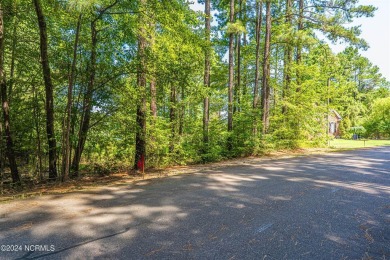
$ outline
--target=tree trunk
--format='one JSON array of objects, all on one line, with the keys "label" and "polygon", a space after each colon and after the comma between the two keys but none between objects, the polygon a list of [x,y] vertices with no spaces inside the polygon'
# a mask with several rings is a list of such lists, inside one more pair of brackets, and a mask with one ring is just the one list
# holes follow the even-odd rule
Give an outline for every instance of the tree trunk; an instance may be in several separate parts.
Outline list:
[{"label": "tree trunk", "polygon": [[241,78],[241,35],[237,33],[236,38],[236,83],[234,89],[234,93],[233,95],[235,100],[233,108],[233,113],[239,112],[240,110],[240,106]]},{"label": "tree trunk", "polygon": [[[3,183],[2,183],[4,179],[4,170],[6,158],[5,151],[4,143],[2,139],[1,138],[0,145],[0,172],[1,184],[0,182],[1,187],[0,188],[2,188]],[[0,122],[0,135],[2,138],[3,134],[3,125],[1,121]]]},{"label": "tree trunk", "polygon": [[171,154],[174,150],[174,147],[176,135],[176,107],[177,103],[176,88],[174,84],[171,84],[170,93],[170,111],[169,116],[170,114],[171,133],[170,143],[169,150]]},{"label": "tree trunk", "polygon": [[7,157],[9,161],[12,179],[13,183],[20,183],[20,178],[17,166],[16,159],[14,151],[13,139],[12,138],[10,127],[10,121],[9,108],[7,98],[7,92],[6,94],[7,88],[3,68],[0,68],[1,86],[1,96],[2,100],[3,118],[4,126],[6,141],[6,147],[5,152]]},{"label": "tree trunk", "polygon": [[152,117],[155,119],[157,119],[157,97],[156,82],[154,78],[153,78],[150,83],[150,87],[151,101],[150,105]]},{"label": "tree trunk", "polygon": [[16,49],[18,38],[17,32],[18,26],[16,13],[18,12],[17,6],[17,2],[15,0],[13,8],[15,13],[15,14],[13,18],[13,25],[12,42],[11,59],[10,74],[8,92],[8,102],[10,105],[12,94],[14,81],[15,73],[15,67],[16,53]]},{"label": "tree trunk", "polygon": [[256,1],[256,30],[255,34],[256,40],[256,44],[255,73],[255,83],[253,91],[253,104],[254,116],[253,135],[257,137],[257,122],[259,97],[259,91],[260,69],[260,47],[261,43],[260,38],[261,33],[262,17],[262,1],[258,1],[257,3]]},{"label": "tree trunk", "polygon": [[[247,88],[248,72],[247,68],[248,66],[247,61],[245,58],[245,54],[242,60],[242,76],[240,94],[241,92],[241,102],[245,102],[244,98],[247,94]],[[248,22],[247,11],[247,1],[243,0],[241,4],[242,6],[240,7],[242,15],[240,15],[240,19],[242,19],[243,24],[246,30],[247,20]],[[242,35],[242,39],[241,44],[244,50],[245,48],[246,50],[247,42],[247,32],[243,32]]]},{"label": "tree trunk", "polygon": [[37,168],[37,172],[40,180],[43,180],[43,174],[42,176],[43,170],[42,153],[41,136],[40,127],[39,129],[40,121],[39,105],[38,98],[38,94],[35,85],[33,85],[32,88],[34,103],[33,112],[35,125],[34,125],[37,138],[36,142],[37,148],[36,155],[38,163]]},{"label": "tree trunk", "polygon": [[[275,65],[274,70],[274,78],[275,82],[278,82],[279,76],[278,78],[279,68],[279,50],[280,46],[278,45],[277,45],[273,48],[275,49],[274,52],[275,53],[274,56],[276,61],[274,65]],[[277,93],[275,88],[271,88],[269,91],[273,93],[269,95],[273,96],[271,98],[273,102],[273,107],[274,109],[277,105]],[[270,52],[271,54],[272,52],[272,46]],[[270,113],[271,115],[273,114],[271,113]],[[273,111],[274,113],[274,110]]]},{"label": "tree trunk", "polygon": [[[297,51],[296,60],[298,66],[296,75],[297,77],[297,87],[296,91],[299,92],[300,92],[302,79],[301,78],[300,71],[300,67],[302,59],[302,43],[301,39],[298,39]],[[303,26],[303,18],[304,4],[304,0],[299,0],[299,8],[298,27],[298,31],[302,31],[304,29]]]},{"label": "tree trunk", "polygon": [[95,88],[96,67],[97,59],[97,43],[98,41],[97,36],[98,32],[97,27],[97,23],[107,11],[118,3],[118,0],[117,0],[112,3],[104,8],[100,10],[96,18],[91,21],[91,49],[90,62],[88,72],[89,79],[83,101],[83,111],[81,119],[80,127],[78,135],[78,139],[71,167],[72,177],[77,177],[79,174],[79,166],[82,154],[84,149],[87,136],[90,126],[91,113],[93,106],[93,95]]},{"label": "tree trunk", "polygon": [[17,166],[16,161],[11,133],[10,126],[10,121],[9,108],[7,96],[7,85],[5,73],[4,68],[4,38],[5,32],[4,30],[3,11],[1,4],[0,5],[0,75],[1,95],[3,115],[3,119],[6,141],[6,147],[5,152],[7,157],[9,161],[12,179],[13,183],[20,184],[20,178]]},{"label": "tree trunk", "polygon": [[[231,132],[233,129],[233,97],[234,75],[234,36],[233,32],[230,32],[229,37],[229,72],[228,93],[228,132]],[[229,22],[232,23],[234,22],[234,0],[230,0],[230,13]],[[232,150],[232,140],[231,136],[229,136],[228,145],[228,150]]]},{"label": "tree trunk", "polygon": [[53,86],[51,78],[51,73],[49,63],[48,53],[47,32],[46,24],[40,1],[41,0],[33,0],[37,16],[40,33],[40,50],[42,67],[45,86],[46,102],[45,101],[46,117],[46,128],[49,150],[49,179],[53,180],[57,178],[57,167],[56,163],[57,159],[56,150],[56,143],[54,125],[54,105],[53,90]]},{"label": "tree trunk", "polygon": [[270,0],[266,1],[266,30],[264,52],[263,65],[263,69],[262,92],[262,112],[263,134],[267,133],[269,125],[270,92],[269,80],[270,76],[270,50],[271,28],[271,7],[270,9],[271,4]]},{"label": "tree trunk", "polygon": [[[76,136],[76,125],[78,114],[77,116],[78,108],[79,107],[83,105],[81,105],[82,93],[84,92],[84,88],[81,84],[79,91],[78,89],[77,97],[74,101],[73,103],[71,117],[71,125],[70,136],[73,137]],[[74,138],[73,139],[77,139],[72,142],[71,143],[71,147],[69,157],[74,159],[74,154],[76,153],[77,149],[78,139]],[[73,160],[72,162],[70,172],[71,176],[74,177],[78,175],[74,173],[73,166]],[[76,90],[74,87],[73,91],[73,95],[75,98],[76,94]],[[81,113],[81,121],[82,119],[82,114],[84,113]],[[73,151],[75,153],[72,155]],[[72,138],[71,137],[71,142],[72,140]]]},{"label": "tree trunk", "polygon": [[[282,98],[284,102],[286,102],[286,97],[287,99],[289,95],[288,95],[291,83],[291,72],[292,54],[292,50],[291,45],[289,39],[286,44],[284,55],[284,88],[282,92]],[[286,19],[285,21],[288,25],[291,30],[292,27],[292,1],[290,0],[286,0]],[[287,111],[287,107],[286,104],[284,104],[282,108],[282,112],[284,115]]]},{"label": "tree trunk", "polygon": [[70,152],[71,148],[70,143],[71,118],[73,91],[74,79],[75,81],[77,52],[80,31],[81,25],[82,13],[78,17],[74,44],[73,51],[73,58],[71,68],[69,75],[68,86],[67,100],[66,113],[64,120],[63,138],[62,153],[62,181],[64,181],[68,178],[69,174],[70,162]]},{"label": "tree trunk", "polygon": [[184,101],[185,97],[184,85],[182,85],[181,88],[180,108],[179,121],[179,129],[178,133],[181,137],[182,136],[184,131],[184,127],[185,109],[185,105]]},{"label": "tree trunk", "polygon": [[91,115],[91,111],[93,106],[93,96],[95,81],[96,69],[97,47],[97,30],[96,26],[97,18],[91,22],[91,40],[92,46],[90,60],[89,79],[86,91],[83,102],[83,112],[78,137],[78,141],[72,163],[72,177],[77,177],[79,174],[79,166],[83,149],[84,149],[90,122]]},{"label": "tree trunk", "polygon": [[[136,131],[136,145],[135,156],[134,169],[138,170],[139,169],[144,168],[144,164],[146,153],[146,99],[145,95],[146,91],[146,47],[147,41],[146,43],[145,17],[145,12],[140,11],[139,14],[138,49],[138,59],[137,76],[137,80],[138,92],[140,96],[139,101],[137,104],[136,121],[137,126]],[[144,9],[148,0],[140,0],[140,10]]]},{"label": "tree trunk", "polygon": [[203,138],[204,146],[206,150],[204,151],[206,152],[208,151],[209,133],[209,100],[210,78],[210,56],[211,48],[210,44],[211,44],[210,38],[211,26],[211,17],[210,6],[211,8],[210,0],[205,0],[205,39],[206,43],[205,54],[204,80],[204,86],[206,90],[206,96],[203,101]]},{"label": "tree trunk", "polygon": [[[150,79],[150,106],[151,114],[155,124],[155,122],[157,118],[157,99],[156,78],[156,67],[153,61],[150,65],[150,69],[149,73]],[[155,26],[154,17],[152,13],[152,18],[153,20],[149,23],[150,29],[149,29],[151,32],[149,36],[149,47],[152,52],[153,46],[155,43],[155,34],[156,34],[155,30],[156,24]]]},{"label": "tree trunk", "polygon": [[[236,36],[236,56],[237,54],[236,61],[236,82],[234,94],[235,100],[234,109],[234,113],[240,111],[241,93],[241,32],[238,32]],[[239,16],[239,20],[242,21],[242,0],[240,0],[239,3],[239,10],[238,14]]]}]

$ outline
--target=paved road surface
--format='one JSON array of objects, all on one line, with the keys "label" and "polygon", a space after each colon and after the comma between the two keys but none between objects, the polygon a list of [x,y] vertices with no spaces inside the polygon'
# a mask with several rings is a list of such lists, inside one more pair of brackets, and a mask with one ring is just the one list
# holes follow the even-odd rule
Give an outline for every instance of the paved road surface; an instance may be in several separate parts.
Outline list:
[{"label": "paved road surface", "polygon": [[[0,205],[0,242],[1,248],[0,259],[32,258],[55,259],[89,259],[93,258],[130,259],[390,259],[390,147],[316,156],[260,161],[193,174],[166,178],[152,181],[63,195],[54,195]],[[14,252],[3,252],[10,249],[22,251]],[[12,248],[3,245],[18,245]]]}]

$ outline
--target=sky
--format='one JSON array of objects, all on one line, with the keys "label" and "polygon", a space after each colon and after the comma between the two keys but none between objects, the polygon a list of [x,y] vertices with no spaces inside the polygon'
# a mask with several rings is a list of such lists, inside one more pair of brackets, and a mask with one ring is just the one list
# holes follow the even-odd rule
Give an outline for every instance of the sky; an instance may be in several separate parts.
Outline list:
[{"label": "sky", "polygon": [[[367,51],[360,50],[360,54],[368,58],[374,65],[378,66],[382,75],[390,82],[390,0],[360,0],[358,4],[365,5],[372,5],[378,8],[375,13],[374,17],[364,18],[356,18],[350,26],[361,25],[361,33],[360,37],[366,40],[370,47]],[[343,51],[347,47],[345,44],[331,45],[333,51],[336,53]],[[202,11],[204,10],[203,5],[198,4],[196,0],[194,0],[193,9]]]},{"label": "sky", "polygon": [[[373,17],[363,18],[355,18],[355,21],[350,25],[361,25],[361,33],[360,37],[366,40],[370,47],[367,51],[359,51],[361,55],[367,57],[373,64],[378,66],[382,75],[390,82],[390,0],[360,0],[358,4],[367,5],[372,5],[378,8]],[[343,50],[347,45],[340,44],[332,47],[333,51],[337,53]]]}]

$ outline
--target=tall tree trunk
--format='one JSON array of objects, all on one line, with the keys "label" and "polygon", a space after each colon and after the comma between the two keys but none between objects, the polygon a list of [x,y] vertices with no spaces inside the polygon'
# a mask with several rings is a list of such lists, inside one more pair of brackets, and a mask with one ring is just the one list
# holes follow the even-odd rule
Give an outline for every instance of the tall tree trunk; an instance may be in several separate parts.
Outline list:
[{"label": "tall tree trunk", "polygon": [[38,163],[37,168],[37,172],[40,180],[43,180],[43,168],[42,155],[41,134],[39,124],[40,126],[40,118],[38,98],[38,94],[35,85],[33,85],[32,88],[34,104],[33,110],[34,120],[35,126],[34,124],[36,135],[37,136],[36,143],[37,147],[36,156]]},{"label": "tall tree trunk", "polygon": [[5,79],[4,71],[1,64],[0,72],[1,82],[1,96],[2,102],[3,118],[4,126],[6,141],[6,147],[5,152],[7,159],[8,157],[11,172],[12,180],[15,183],[19,184],[20,182],[20,178],[17,166],[15,154],[14,149],[13,141],[10,128],[10,121],[9,108],[7,98],[7,87]]},{"label": "tall tree trunk", "polygon": [[210,6],[211,8],[210,0],[205,0],[205,39],[206,43],[205,54],[204,80],[204,86],[206,90],[206,96],[204,97],[203,104],[203,138],[204,146],[206,150],[204,151],[206,152],[208,151],[209,133],[209,100],[210,78],[210,60],[211,48],[210,44],[211,44],[210,38],[211,26],[211,17]]},{"label": "tall tree trunk", "polygon": [[270,74],[270,50],[271,28],[271,0],[266,0],[266,30],[264,50],[263,67],[262,91],[262,112],[263,134],[267,133],[269,125],[269,118],[270,110],[269,112],[270,104],[270,88],[269,84]]},{"label": "tall tree trunk", "polygon": [[79,166],[82,154],[84,149],[87,136],[90,126],[91,113],[93,105],[93,95],[95,88],[96,67],[97,59],[97,47],[98,37],[97,23],[107,11],[118,3],[118,0],[115,0],[114,2],[100,10],[97,16],[91,22],[91,49],[90,62],[88,72],[88,76],[89,78],[85,95],[83,101],[83,111],[81,119],[80,127],[78,135],[78,139],[71,167],[72,177],[77,177],[79,174]]},{"label": "tall tree trunk", "polygon": [[183,134],[184,130],[184,126],[185,110],[185,105],[184,101],[185,97],[185,89],[183,84],[181,87],[180,109],[179,120],[179,129],[178,134],[181,136]]},{"label": "tall tree trunk", "polygon": [[[240,111],[241,93],[241,32],[236,33],[236,64],[236,83],[234,93],[235,101],[234,108],[234,112],[238,111],[239,112]],[[239,0],[239,9],[238,16],[240,21],[242,21],[242,0]]]},{"label": "tall tree trunk", "polygon": [[[228,93],[228,132],[231,132],[233,129],[233,97],[234,75],[234,36],[233,32],[230,32],[229,37],[229,72]],[[234,0],[230,0],[230,13],[229,22],[232,23],[234,22]],[[228,150],[232,150],[232,138],[233,137],[229,136],[228,145]]]},{"label": "tall tree trunk", "polygon": [[6,141],[6,147],[5,151],[9,161],[12,179],[13,183],[20,184],[20,178],[17,166],[16,161],[11,133],[10,126],[10,121],[9,108],[7,94],[7,85],[5,73],[4,68],[4,37],[5,33],[4,29],[3,12],[2,6],[0,3],[0,75],[1,95],[3,115],[3,119]]},{"label": "tall tree trunk", "polygon": [[[242,66],[241,95],[241,102],[245,102],[243,98],[247,95],[247,87],[248,73],[247,66],[248,68],[247,60],[244,58],[246,57],[244,54],[242,61]],[[248,1],[244,0],[242,2],[242,6],[240,7],[242,15],[240,16],[242,20],[243,24],[246,30],[247,20],[248,22],[247,11],[247,2]],[[247,45],[247,33],[246,31],[242,33],[242,40],[241,44],[243,49],[245,50]]]},{"label": "tall tree trunk", "polygon": [[[146,40],[145,19],[145,8],[148,0],[139,0],[140,7],[139,18],[138,45],[138,59],[137,76],[137,80],[138,92],[140,96],[139,100],[137,103],[136,122],[137,126],[136,131],[136,143],[135,158],[134,169],[138,170],[139,169],[144,167],[145,158],[146,154],[146,96],[145,98],[146,90]],[[138,166],[143,165],[140,167]]]},{"label": "tall tree trunk", "polygon": [[[149,66],[151,67],[149,71],[150,81],[150,106],[151,114],[154,120],[154,122],[157,118],[157,99],[156,78],[156,67],[152,60],[152,64]],[[152,51],[153,47],[154,43],[155,45],[155,24],[154,20],[153,20],[149,24],[150,28],[149,30],[151,31],[149,37],[149,46]],[[152,15],[153,19],[155,17]]]},{"label": "tall tree trunk", "polygon": [[[284,88],[282,92],[282,96],[283,102],[286,102],[286,98],[288,98],[288,95],[291,83],[291,73],[292,53],[292,49],[291,44],[289,39],[285,46],[284,57]],[[286,19],[285,21],[287,25],[288,23],[288,28],[291,29],[292,27],[292,0],[286,0]],[[287,111],[287,107],[285,103],[282,107],[282,112],[284,115]]]},{"label": "tall tree trunk", "polygon": [[176,89],[175,85],[171,83],[170,94],[170,111],[169,116],[170,114],[171,133],[170,143],[169,150],[171,154],[173,152],[175,147],[174,147],[176,135],[176,112],[177,100]]},{"label": "tall tree trunk", "polygon": [[13,89],[15,74],[15,66],[16,54],[16,50],[18,39],[17,31],[18,27],[17,17],[16,13],[18,12],[17,5],[17,1],[15,1],[13,7],[13,11],[15,14],[13,18],[13,25],[12,42],[11,59],[10,74],[8,92],[8,103],[11,103],[11,100]]},{"label": "tall tree trunk", "polygon": [[[297,77],[297,87],[296,91],[299,92],[301,88],[301,83],[302,81],[300,73],[300,67],[302,59],[302,40],[300,39],[298,39],[297,50],[296,61],[298,66],[296,75]],[[304,4],[304,0],[299,0],[299,7],[298,26],[298,31],[302,31],[304,29],[303,26],[303,18]]]},{"label": "tall tree trunk", "polygon": [[156,83],[155,78],[152,78],[150,82],[150,90],[151,100],[150,107],[152,116],[156,121],[157,117],[157,94]]},{"label": "tall tree trunk", "polygon": [[[4,172],[5,162],[6,160],[5,149],[3,140],[1,140],[0,143],[0,177],[3,182],[4,178]],[[0,122],[0,135],[2,138],[3,134],[3,125],[1,121]],[[2,182],[0,183],[1,187],[0,187],[1,189],[3,184]]]},{"label": "tall tree trunk", "polygon": [[73,52],[73,57],[71,68],[69,75],[68,86],[67,100],[67,104],[65,113],[63,134],[62,155],[62,181],[64,181],[68,178],[69,174],[70,162],[70,152],[71,148],[70,143],[71,119],[73,91],[73,87],[75,78],[76,71],[77,55],[77,51],[79,39],[81,24],[82,14],[79,14],[76,29],[75,39],[74,43]]},{"label": "tall tree trunk", "polygon": [[48,51],[47,34],[47,30],[45,18],[42,9],[41,5],[40,0],[33,0],[37,16],[40,33],[40,49],[42,68],[45,85],[46,103],[45,101],[46,117],[46,128],[49,150],[49,179],[53,180],[57,178],[57,167],[56,163],[57,159],[56,150],[56,143],[54,127],[54,105],[53,90],[53,86],[51,78],[51,73],[49,64]]},{"label": "tall tree trunk", "polygon": [[[82,84],[77,92],[77,98],[74,101],[72,105],[71,121],[71,125],[70,136],[75,138],[76,134],[76,124],[78,116],[77,114],[78,110],[78,108],[83,105],[81,105],[82,94],[84,93],[84,87]],[[69,157],[72,158],[73,155],[73,160],[71,166],[70,173],[72,177],[78,176],[76,175],[73,169],[74,154],[73,154],[73,150],[75,154],[77,150],[78,139],[74,138],[72,139],[77,139],[72,142],[71,141],[71,146],[70,153]],[[75,97],[76,95],[76,90],[74,87],[73,92],[73,97]],[[81,114],[81,118],[82,120],[82,116]]]},{"label": "tall tree trunk", "polygon": [[240,105],[241,85],[241,36],[239,32],[236,36],[236,83],[234,89],[234,95],[233,95],[235,100],[233,109],[233,113],[241,111],[240,110]]},{"label": "tall tree trunk", "polygon": [[262,17],[262,2],[261,0],[256,2],[256,31],[255,35],[256,39],[256,48],[255,69],[255,82],[253,92],[253,104],[254,116],[253,135],[257,137],[257,123],[259,96],[259,91],[260,69],[260,47],[261,43],[260,38],[261,33]]},{"label": "tall tree trunk", "polygon": [[90,60],[89,75],[89,79],[85,95],[83,101],[83,112],[80,125],[77,144],[72,163],[72,176],[76,178],[79,174],[79,166],[82,154],[84,149],[90,122],[93,99],[93,95],[95,84],[96,67],[97,51],[97,34],[98,32],[96,27],[97,19],[94,19],[91,23],[91,40],[92,46]]},{"label": "tall tree trunk", "polygon": [[[275,51],[274,49],[275,55],[274,53],[275,60],[274,75],[274,79],[277,84],[279,77],[278,78],[279,69],[279,50],[280,46],[278,45],[277,45],[274,47]],[[277,93],[275,88],[271,88],[270,91],[272,92],[271,97],[272,95],[273,107],[274,109],[277,105]],[[270,52],[272,53],[272,46]],[[274,113],[274,110],[273,111]],[[272,116],[272,113],[271,114]]]}]

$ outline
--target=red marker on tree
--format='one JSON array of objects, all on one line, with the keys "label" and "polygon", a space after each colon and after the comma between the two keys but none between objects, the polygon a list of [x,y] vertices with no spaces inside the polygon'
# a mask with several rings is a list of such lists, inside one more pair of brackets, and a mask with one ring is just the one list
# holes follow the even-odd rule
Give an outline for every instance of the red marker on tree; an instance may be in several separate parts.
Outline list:
[{"label": "red marker on tree", "polygon": [[144,155],[141,155],[141,157],[139,161],[137,163],[137,168],[143,172],[144,173],[145,162],[145,158]]}]

